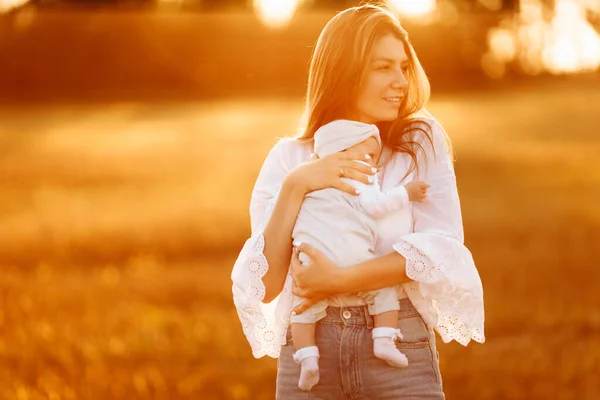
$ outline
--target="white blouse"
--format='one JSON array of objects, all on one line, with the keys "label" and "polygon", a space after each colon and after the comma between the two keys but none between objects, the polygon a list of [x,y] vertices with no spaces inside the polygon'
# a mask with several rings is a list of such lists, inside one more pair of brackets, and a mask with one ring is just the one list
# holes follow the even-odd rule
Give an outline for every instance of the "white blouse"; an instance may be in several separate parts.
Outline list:
[{"label": "white blouse", "polygon": [[[410,156],[384,148],[379,176],[382,190],[390,189],[414,180],[422,180],[430,185],[427,203],[414,203],[387,217],[385,224],[378,224],[376,253],[383,255],[396,251],[406,258],[406,274],[412,281],[403,285],[404,290],[398,290],[399,297],[408,297],[428,325],[436,330],[445,343],[455,340],[465,346],[472,339],[481,343],[485,342],[484,327],[483,290],[479,275],[470,252],[465,246],[460,205],[451,157],[446,146],[446,133],[438,122],[430,118],[423,118],[432,128],[433,148],[421,133],[416,132],[416,140],[422,144],[426,159],[418,152],[419,173],[413,172],[403,180],[411,161]],[[265,159],[251,196],[250,211],[252,236],[247,240],[236,261],[231,275],[233,298],[244,332],[251,346],[254,357],[259,358],[267,355],[277,359],[286,336],[292,304],[292,278],[289,272],[281,294],[270,303],[264,304],[265,289],[262,279],[269,267],[263,252],[264,246],[263,230],[268,222],[286,174],[300,164],[308,160],[313,150],[312,142],[302,143],[286,138],[276,144]]]}]

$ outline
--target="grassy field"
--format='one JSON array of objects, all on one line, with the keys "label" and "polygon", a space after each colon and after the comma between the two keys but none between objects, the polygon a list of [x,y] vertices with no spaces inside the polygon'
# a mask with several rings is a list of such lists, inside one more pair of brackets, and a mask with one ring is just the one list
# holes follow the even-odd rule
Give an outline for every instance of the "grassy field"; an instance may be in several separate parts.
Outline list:
[{"label": "grassy field", "polygon": [[[238,251],[249,232],[247,210],[250,192],[261,163],[275,137],[293,133],[303,105],[296,99],[242,99],[215,103],[107,104],[7,107],[0,108],[0,305],[0,399],[274,399],[275,359],[253,360],[231,301],[229,274]],[[447,399],[600,399],[600,269],[594,264],[600,254],[600,115],[600,89],[595,86],[532,88],[441,95],[434,98],[429,109],[443,122],[454,141],[466,239],[482,276],[485,291],[487,344],[463,347],[455,343],[439,346]]]}]

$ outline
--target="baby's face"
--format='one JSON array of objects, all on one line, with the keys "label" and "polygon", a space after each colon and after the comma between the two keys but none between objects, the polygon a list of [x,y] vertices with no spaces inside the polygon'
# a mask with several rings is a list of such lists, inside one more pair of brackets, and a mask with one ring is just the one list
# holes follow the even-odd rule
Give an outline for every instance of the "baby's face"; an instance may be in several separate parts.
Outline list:
[{"label": "baby's face", "polygon": [[381,150],[381,149],[377,140],[375,137],[371,136],[371,137],[364,141],[348,148],[346,151],[356,151],[362,154],[368,154],[371,156],[371,160],[369,160],[370,165],[376,166]]}]

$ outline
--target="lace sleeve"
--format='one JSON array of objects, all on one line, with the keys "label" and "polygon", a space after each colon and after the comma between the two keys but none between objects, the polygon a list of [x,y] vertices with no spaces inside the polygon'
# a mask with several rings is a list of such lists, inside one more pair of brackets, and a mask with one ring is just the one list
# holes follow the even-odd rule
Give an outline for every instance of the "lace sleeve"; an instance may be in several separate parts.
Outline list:
[{"label": "lace sleeve", "polygon": [[265,245],[263,231],[269,220],[278,197],[282,182],[289,169],[290,149],[285,140],[276,144],[265,160],[253,189],[250,205],[250,215],[252,235],[245,243],[235,263],[231,274],[233,301],[245,335],[251,347],[254,358],[259,358],[266,355],[275,358],[279,357],[281,345],[286,343],[285,337],[293,300],[291,274],[287,276],[282,293],[270,303],[266,304],[262,302],[265,295],[265,289],[262,279],[269,267],[263,251]]},{"label": "lace sleeve", "polygon": [[412,233],[403,236],[393,246],[395,250],[406,258],[406,275],[414,281],[404,285],[409,297],[429,325],[435,328],[445,343],[454,340],[466,346],[471,339],[481,343],[485,341],[484,326],[483,291],[481,281],[470,251],[465,247],[461,213],[455,174],[449,152],[446,145],[447,137],[442,127],[434,120],[429,122],[432,128],[433,146],[426,140],[421,141],[426,158],[419,157],[419,179],[431,185],[428,192],[428,201],[424,203],[413,203],[414,228]]}]

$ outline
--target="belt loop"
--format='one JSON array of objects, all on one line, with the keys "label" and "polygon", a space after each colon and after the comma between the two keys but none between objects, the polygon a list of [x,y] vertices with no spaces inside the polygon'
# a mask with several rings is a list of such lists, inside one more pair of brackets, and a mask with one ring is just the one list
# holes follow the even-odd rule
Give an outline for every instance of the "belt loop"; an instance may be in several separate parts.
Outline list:
[{"label": "belt loop", "polygon": [[363,305],[363,312],[365,317],[367,329],[373,329],[374,325],[374,321],[372,316],[369,314],[368,307],[367,305]]}]

